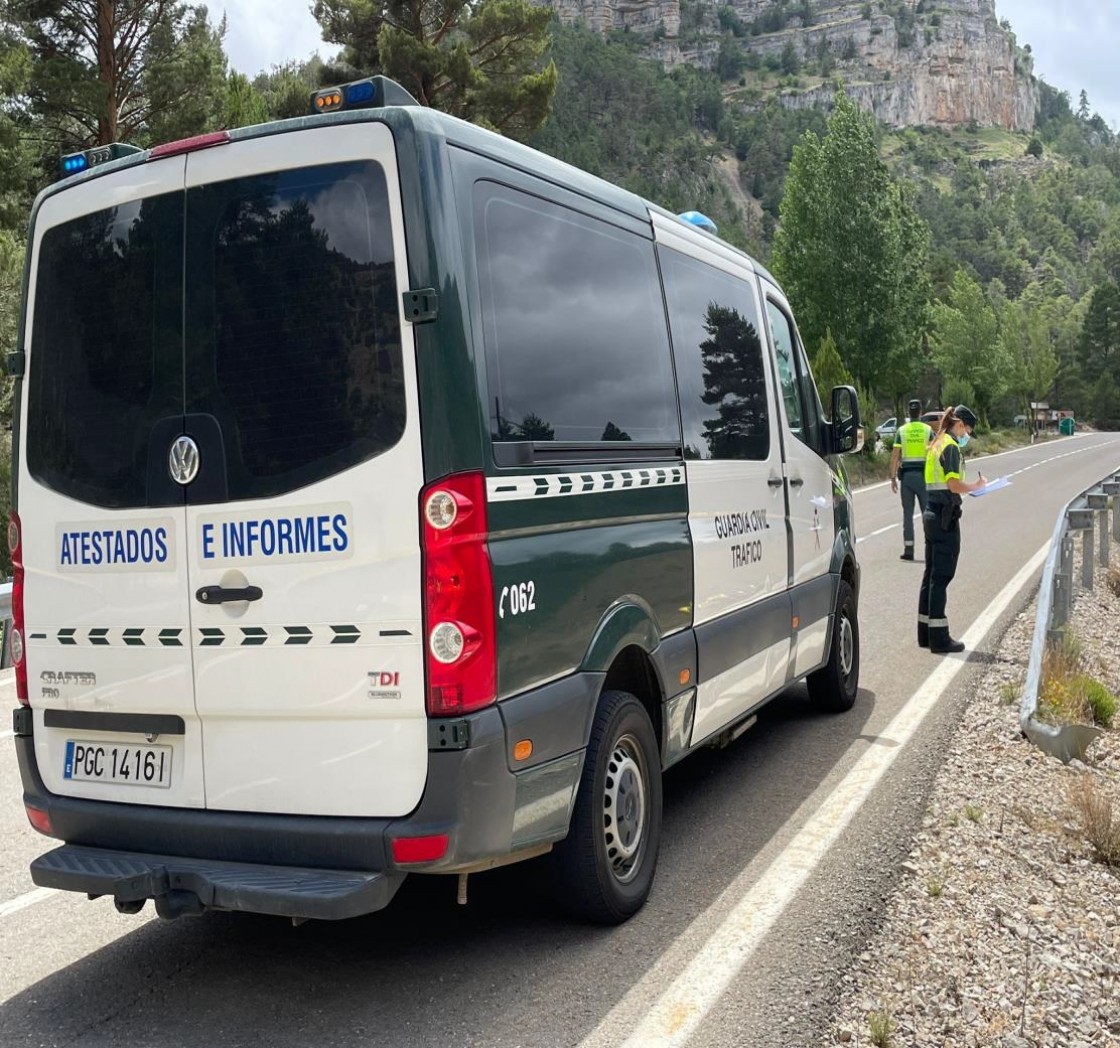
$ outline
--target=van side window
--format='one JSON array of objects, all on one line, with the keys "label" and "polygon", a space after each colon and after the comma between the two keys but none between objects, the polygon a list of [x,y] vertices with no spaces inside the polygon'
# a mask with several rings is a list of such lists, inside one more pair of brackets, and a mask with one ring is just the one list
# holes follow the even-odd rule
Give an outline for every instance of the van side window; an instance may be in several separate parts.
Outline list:
[{"label": "van side window", "polygon": [[820,439],[822,412],[819,394],[802,344],[798,338],[797,347],[798,379],[801,392],[805,438],[810,447],[816,449],[820,448]]},{"label": "van side window", "polygon": [[796,344],[791,322],[783,311],[772,301],[767,298],[766,307],[774,342],[778,375],[790,430],[804,440],[801,397],[796,360]]},{"label": "van side window", "polygon": [[680,431],[667,330],[652,242],[603,222],[492,182],[479,181],[474,188],[475,243],[481,297],[492,439],[497,442],[529,441],[678,443]]},{"label": "van side window", "polygon": [[694,459],[766,460],[770,455],[770,425],[766,379],[758,314],[750,285],[722,271],[674,250],[661,248],[660,255],[668,304],[684,431],[685,456]]}]

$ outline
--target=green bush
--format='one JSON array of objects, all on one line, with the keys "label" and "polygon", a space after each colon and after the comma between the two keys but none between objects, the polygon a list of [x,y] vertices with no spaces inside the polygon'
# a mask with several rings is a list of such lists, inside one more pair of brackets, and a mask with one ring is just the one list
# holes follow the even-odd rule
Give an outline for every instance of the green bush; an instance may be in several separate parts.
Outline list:
[{"label": "green bush", "polygon": [[1109,690],[1107,686],[1094,678],[1083,675],[1075,678],[1074,684],[1082,693],[1092,713],[1094,722],[1106,728],[1111,727],[1120,703],[1120,699]]}]

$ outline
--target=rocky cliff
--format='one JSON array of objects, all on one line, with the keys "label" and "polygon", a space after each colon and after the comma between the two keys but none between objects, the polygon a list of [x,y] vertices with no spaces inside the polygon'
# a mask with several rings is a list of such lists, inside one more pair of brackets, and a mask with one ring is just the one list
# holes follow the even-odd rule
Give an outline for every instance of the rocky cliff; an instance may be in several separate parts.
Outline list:
[{"label": "rocky cliff", "polygon": [[722,49],[740,49],[754,66],[761,60],[773,66],[780,57],[800,70],[800,86],[791,86],[789,76],[779,91],[783,102],[790,107],[806,107],[829,102],[839,81],[856,101],[890,126],[932,125],[946,127],[971,124],[1023,131],[1032,130],[1039,101],[1029,51],[1018,47],[1010,30],[998,21],[994,0],[803,0],[685,0],[683,11],[681,0],[541,0],[552,4],[562,21],[582,21],[597,31],[624,30],[648,34],[648,52],[669,65],[683,62],[713,67]]}]

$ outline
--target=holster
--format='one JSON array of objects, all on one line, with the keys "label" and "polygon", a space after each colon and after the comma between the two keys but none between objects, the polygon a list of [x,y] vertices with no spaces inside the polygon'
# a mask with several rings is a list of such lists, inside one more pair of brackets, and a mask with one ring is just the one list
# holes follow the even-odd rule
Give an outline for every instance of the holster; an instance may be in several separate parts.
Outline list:
[{"label": "holster", "polygon": [[941,530],[947,532],[953,530],[957,520],[961,517],[962,513],[961,507],[951,502],[945,502],[940,509],[940,524]]}]

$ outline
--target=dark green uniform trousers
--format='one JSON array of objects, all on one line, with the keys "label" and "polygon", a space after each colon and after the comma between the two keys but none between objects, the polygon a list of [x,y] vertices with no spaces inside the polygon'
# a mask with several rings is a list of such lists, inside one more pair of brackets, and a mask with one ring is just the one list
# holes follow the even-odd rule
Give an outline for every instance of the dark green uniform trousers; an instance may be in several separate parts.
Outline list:
[{"label": "dark green uniform trousers", "polygon": [[900,491],[903,510],[903,525],[904,553],[912,555],[914,551],[915,539],[913,519],[915,500],[924,514],[927,506],[927,496],[923,469],[903,469],[900,474]]},{"label": "dark green uniform trousers", "polygon": [[950,639],[949,626],[946,615],[947,589],[955,575],[960,551],[960,528],[958,520],[954,520],[949,530],[942,529],[940,507],[929,506],[922,515],[925,538],[925,564],[919,600],[918,627],[918,644],[936,649],[947,647]]}]

